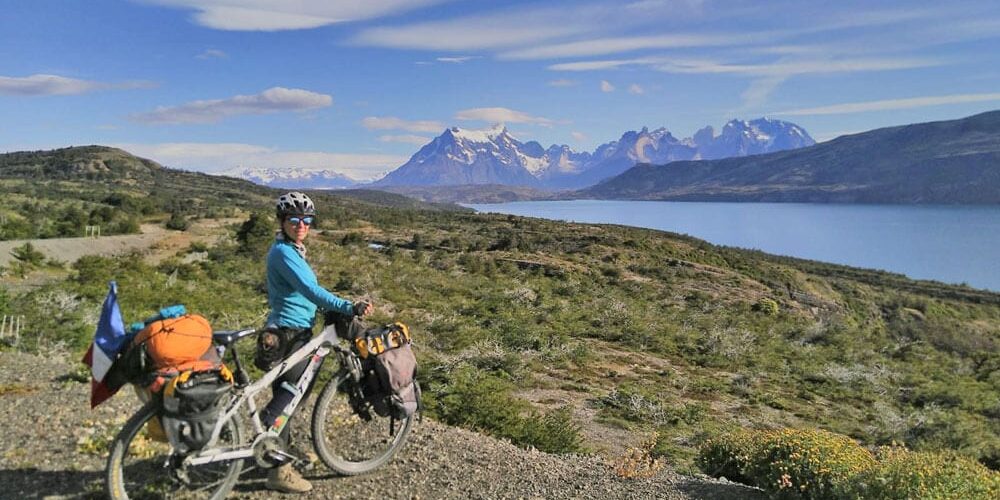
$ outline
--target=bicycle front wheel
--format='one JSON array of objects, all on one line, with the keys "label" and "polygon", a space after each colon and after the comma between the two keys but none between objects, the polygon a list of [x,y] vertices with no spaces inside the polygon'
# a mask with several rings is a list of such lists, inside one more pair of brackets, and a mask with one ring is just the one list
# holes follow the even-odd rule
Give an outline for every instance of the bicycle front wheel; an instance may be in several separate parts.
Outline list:
[{"label": "bicycle front wheel", "polygon": [[[162,428],[156,417],[159,404],[151,401],[129,419],[113,442],[106,469],[106,481],[109,498],[114,500],[137,499],[223,499],[234,486],[242,469],[242,460],[212,463],[180,469],[170,466],[171,445],[162,441]],[[227,423],[220,437],[218,447],[235,447],[243,442],[242,427],[237,419],[231,419]]]},{"label": "bicycle front wheel", "polygon": [[371,413],[370,418],[362,418],[354,412],[347,395],[342,389],[347,382],[347,375],[341,374],[329,381],[318,399],[313,413],[312,426],[313,441],[318,455],[326,465],[339,474],[347,476],[362,474],[373,470],[387,463],[404,444],[412,426],[414,415],[401,420],[384,417]]}]

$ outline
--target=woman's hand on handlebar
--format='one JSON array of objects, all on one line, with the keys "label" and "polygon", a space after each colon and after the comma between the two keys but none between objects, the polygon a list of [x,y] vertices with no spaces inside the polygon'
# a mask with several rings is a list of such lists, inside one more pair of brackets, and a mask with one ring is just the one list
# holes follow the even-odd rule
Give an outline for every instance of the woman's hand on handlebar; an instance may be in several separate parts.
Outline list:
[{"label": "woman's hand on handlebar", "polygon": [[362,317],[371,314],[374,310],[373,304],[369,301],[365,300],[354,303],[354,309],[353,314],[358,317]]}]

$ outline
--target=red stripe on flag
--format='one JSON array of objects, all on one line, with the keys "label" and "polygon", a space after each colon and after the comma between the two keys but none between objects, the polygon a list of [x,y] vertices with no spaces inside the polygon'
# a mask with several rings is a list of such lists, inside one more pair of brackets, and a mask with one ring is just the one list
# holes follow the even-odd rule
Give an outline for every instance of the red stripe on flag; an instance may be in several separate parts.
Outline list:
[{"label": "red stripe on flag", "polygon": [[103,383],[92,379],[91,388],[92,388],[91,397],[91,407],[92,409],[115,394]]},{"label": "red stripe on flag", "polygon": [[82,359],[81,362],[89,367],[92,367],[92,360],[94,345],[92,343]]}]

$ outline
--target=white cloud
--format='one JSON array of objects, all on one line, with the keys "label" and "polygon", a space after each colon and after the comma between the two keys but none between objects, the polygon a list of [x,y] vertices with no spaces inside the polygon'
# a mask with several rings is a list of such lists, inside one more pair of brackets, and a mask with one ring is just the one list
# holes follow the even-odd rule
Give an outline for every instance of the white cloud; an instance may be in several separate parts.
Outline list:
[{"label": "white cloud", "polygon": [[10,77],[0,76],[0,94],[32,96],[43,95],[72,95],[112,89],[130,89],[155,87],[154,82],[138,81],[119,83],[107,83],[69,78],[56,75],[36,74],[26,77]]},{"label": "white cloud", "polygon": [[397,142],[417,145],[422,146],[432,141],[432,138],[422,136],[406,134],[400,135],[383,135],[378,137],[381,142]]},{"label": "white cloud", "polygon": [[602,80],[600,83],[600,89],[602,92],[609,93],[614,91],[616,87],[606,80]]},{"label": "white cloud", "polygon": [[407,157],[378,154],[347,154],[312,151],[282,151],[276,148],[240,143],[176,143],[136,144],[113,144],[138,156],[152,159],[168,167],[207,172],[218,172],[240,166],[251,167],[331,169],[360,180],[372,180],[406,162]]},{"label": "white cloud", "polygon": [[440,62],[460,64],[475,59],[479,58],[479,56],[457,56],[453,57],[439,57],[435,59]]},{"label": "white cloud", "polygon": [[436,133],[444,130],[446,126],[440,122],[427,120],[410,121],[401,119],[396,117],[377,117],[371,116],[363,118],[362,125],[369,130],[403,130],[411,132],[423,132]]},{"label": "white cloud", "polygon": [[639,85],[634,83],[629,86],[628,91],[629,93],[637,95],[645,94],[645,90]]},{"label": "white cloud", "polygon": [[221,50],[215,49],[207,49],[195,57],[198,59],[206,60],[211,59],[223,59],[228,58],[228,54]]},{"label": "white cloud", "polygon": [[254,95],[238,95],[227,99],[194,101],[177,106],[165,107],[161,106],[150,112],[134,115],[132,119],[139,122],[150,124],[213,123],[230,116],[250,114],[264,114],[294,111],[298,112],[318,109],[332,105],[333,101],[331,96],[300,89],[291,89],[280,87],[274,87]]},{"label": "white cloud", "polygon": [[558,79],[554,80],[548,81],[548,85],[554,87],[569,87],[577,85],[578,82],[568,79]]},{"label": "white cloud", "polygon": [[408,26],[371,28],[362,32],[353,39],[354,43],[360,45],[413,50],[480,50],[516,46],[579,33],[580,29],[569,26],[557,27],[542,23],[526,24],[522,18],[517,22],[503,23],[491,26],[489,20],[478,21],[474,20],[468,23],[444,22],[427,23]]},{"label": "white cloud", "polygon": [[533,116],[523,112],[501,107],[492,107],[488,108],[475,108],[458,111],[455,115],[455,119],[466,121],[483,121],[493,123],[527,123],[545,126],[550,126],[555,122],[547,118]]},{"label": "white cloud", "polygon": [[741,94],[742,105],[738,111],[743,111],[752,109],[763,105],[772,92],[773,92],[788,79],[784,76],[767,76],[752,80],[749,85]]},{"label": "white cloud", "polygon": [[198,24],[212,29],[239,31],[269,31],[309,29],[332,24],[374,18],[385,15],[390,15],[443,2],[448,0],[367,0],[363,1],[298,0],[294,1],[267,0],[132,0],[141,3],[148,3],[194,11],[193,20]]},{"label": "white cloud", "polygon": [[797,116],[806,115],[823,115],[842,114],[915,108],[931,106],[980,102],[1000,101],[1000,93],[981,93],[979,94],[961,94],[938,96],[928,96],[912,98],[883,100],[840,104],[820,107],[806,108],[773,113],[779,115]]},{"label": "white cloud", "polygon": [[586,140],[588,136],[582,132],[576,131],[572,131],[570,135],[575,140],[579,142],[585,141]]}]

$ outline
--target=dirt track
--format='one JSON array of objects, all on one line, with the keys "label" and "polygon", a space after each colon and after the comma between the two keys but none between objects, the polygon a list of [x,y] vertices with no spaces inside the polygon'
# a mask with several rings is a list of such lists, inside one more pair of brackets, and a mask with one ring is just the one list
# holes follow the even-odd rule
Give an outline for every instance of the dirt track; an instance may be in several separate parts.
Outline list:
[{"label": "dirt track", "polygon": [[124,253],[134,250],[141,250],[149,248],[163,237],[166,230],[157,225],[142,225],[142,234],[108,236],[97,238],[83,237],[0,241],[0,265],[8,265],[13,259],[12,250],[29,242],[48,258],[70,263],[86,255],[112,255]]},{"label": "dirt track", "polygon": [[70,264],[85,255],[114,255],[140,250],[156,249],[153,255],[147,256],[147,260],[155,262],[187,246],[194,241],[213,242],[224,235],[223,226],[242,220],[240,219],[202,219],[194,222],[187,231],[168,231],[158,224],[142,224],[140,234],[105,236],[94,238],[86,237],[0,241],[0,266],[7,266],[13,259],[12,250],[29,242],[49,258]]}]

